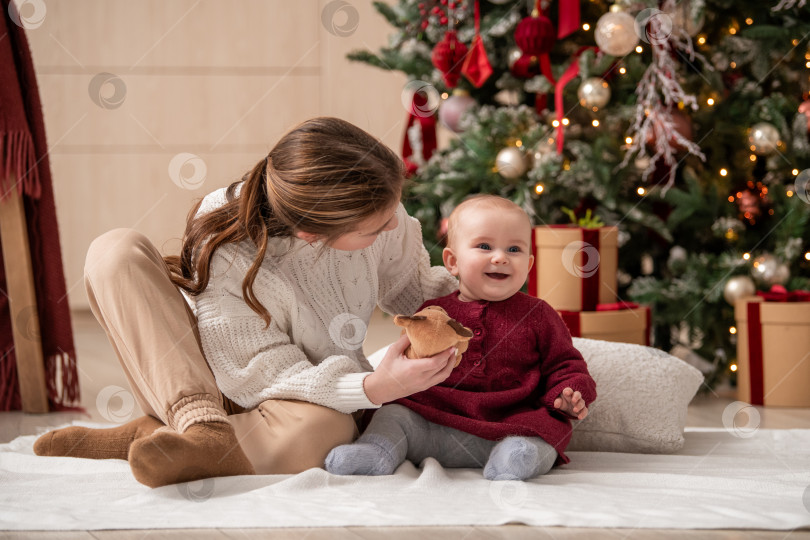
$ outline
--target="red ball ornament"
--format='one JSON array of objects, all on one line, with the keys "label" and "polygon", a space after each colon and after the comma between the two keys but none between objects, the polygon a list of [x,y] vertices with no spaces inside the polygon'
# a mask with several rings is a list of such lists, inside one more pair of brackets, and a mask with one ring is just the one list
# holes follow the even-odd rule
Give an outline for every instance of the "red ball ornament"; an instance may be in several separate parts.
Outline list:
[{"label": "red ball ornament", "polygon": [[447,31],[442,41],[436,44],[432,52],[431,60],[434,66],[442,73],[444,81],[448,88],[454,88],[457,84],[461,74],[462,67],[467,50],[467,46],[457,38],[456,31]]},{"label": "red ball ornament", "polygon": [[514,75],[524,78],[529,78],[540,73],[539,62],[538,58],[551,52],[556,40],[556,31],[551,20],[544,15],[525,17],[518,23],[514,35],[516,44],[523,54],[513,65],[511,70]]}]

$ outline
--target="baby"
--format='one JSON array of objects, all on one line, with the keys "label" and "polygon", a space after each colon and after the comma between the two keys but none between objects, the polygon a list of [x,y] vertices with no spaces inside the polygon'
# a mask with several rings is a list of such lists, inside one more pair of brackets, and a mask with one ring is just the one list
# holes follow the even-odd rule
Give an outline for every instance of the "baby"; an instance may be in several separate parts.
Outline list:
[{"label": "baby", "polygon": [[526,213],[517,205],[500,197],[484,195],[467,199],[456,208],[449,218],[448,244],[443,253],[444,264],[459,281],[459,289],[452,294],[426,302],[421,308],[434,304],[443,307],[449,315],[474,332],[459,366],[440,384],[377,409],[367,429],[355,443],[334,448],[324,461],[328,472],[344,475],[391,475],[406,458],[417,464],[427,457],[433,457],[445,467],[483,467],[483,474],[489,480],[527,480],[546,473],[555,465],[570,461],[563,453],[571,438],[571,418],[583,420],[596,396],[595,384],[580,353],[574,347],[568,330],[555,310],[545,302],[520,292],[535,259],[531,254],[531,223]]}]

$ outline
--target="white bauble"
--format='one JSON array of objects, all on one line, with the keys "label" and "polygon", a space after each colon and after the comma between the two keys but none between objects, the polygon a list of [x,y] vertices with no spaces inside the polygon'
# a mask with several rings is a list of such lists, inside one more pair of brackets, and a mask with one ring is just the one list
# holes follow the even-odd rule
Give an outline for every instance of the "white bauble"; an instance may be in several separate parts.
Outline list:
[{"label": "white bauble", "polygon": [[613,56],[621,57],[626,55],[633,51],[639,41],[639,37],[636,32],[635,21],[633,17],[628,13],[619,11],[620,12],[608,12],[602,15],[598,21],[596,26],[594,35],[597,46],[604,52]]},{"label": "white bauble", "polygon": [[734,276],[728,279],[724,287],[723,293],[724,299],[733,307],[738,299],[754,295],[756,291],[756,287],[752,279],[747,276]]},{"label": "white bauble", "polygon": [[788,267],[771,254],[765,254],[758,257],[754,260],[754,267],[752,271],[753,276],[756,282],[766,287],[770,287],[774,285],[783,285],[790,279],[790,272]]},{"label": "white bauble", "polygon": [[776,151],[781,140],[779,130],[771,124],[766,122],[759,122],[751,127],[749,135],[749,141],[752,151],[760,155],[769,155]]},{"label": "white bauble", "polygon": [[609,102],[611,95],[611,91],[607,82],[598,77],[591,77],[584,80],[579,87],[577,93],[580,103],[584,107],[594,110],[603,107]]},{"label": "white bauble", "polygon": [[458,133],[462,131],[459,126],[461,118],[473,107],[476,105],[475,99],[470,96],[469,93],[456,91],[442,103],[439,109],[439,120],[447,127],[454,132]]},{"label": "white bauble", "polygon": [[526,172],[527,168],[526,160],[520,149],[516,147],[506,147],[497,154],[495,166],[499,174],[503,177],[509,179],[513,179],[518,178]]}]

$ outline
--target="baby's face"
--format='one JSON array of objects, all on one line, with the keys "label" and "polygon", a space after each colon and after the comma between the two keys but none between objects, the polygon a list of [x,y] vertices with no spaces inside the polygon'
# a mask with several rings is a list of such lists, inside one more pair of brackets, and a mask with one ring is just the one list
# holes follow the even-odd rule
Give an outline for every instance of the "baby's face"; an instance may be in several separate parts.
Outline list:
[{"label": "baby's face", "polygon": [[530,247],[531,227],[529,219],[522,211],[484,207],[466,209],[458,218],[451,245],[443,252],[445,265],[451,273],[459,278],[460,299],[464,301],[484,300],[491,301],[505,300],[519,291],[525,282],[534,260]]}]

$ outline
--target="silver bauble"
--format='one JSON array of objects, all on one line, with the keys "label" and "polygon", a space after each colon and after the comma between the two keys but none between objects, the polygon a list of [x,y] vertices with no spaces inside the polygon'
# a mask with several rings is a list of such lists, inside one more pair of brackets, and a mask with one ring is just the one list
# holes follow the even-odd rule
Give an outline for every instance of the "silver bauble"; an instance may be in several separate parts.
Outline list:
[{"label": "silver bauble", "polygon": [[613,56],[621,57],[627,55],[635,48],[639,41],[639,37],[636,32],[634,19],[629,13],[621,12],[608,12],[602,15],[598,21],[595,29],[594,36],[597,46],[604,52]]},{"label": "silver bauble", "polygon": [[458,133],[462,131],[459,126],[461,118],[473,107],[476,105],[475,99],[470,96],[469,93],[456,91],[442,103],[439,109],[439,120],[447,127],[454,132]]},{"label": "silver bauble", "polygon": [[526,172],[527,166],[526,160],[520,149],[516,147],[508,147],[501,150],[497,155],[495,165],[498,173],[503,177],[509,179],[513,179],[518,178]]},{"label": "silver bauble", "polygon": [[508,50],[507,56],[507,60],[509,69],[511,70],[516,61],[522,57],[523,53],[519,47],[513,47]]},{"label": "silver bauble", "polygon": [[607,82],[598,77],[591,77],[584,80],[578,89],[577,93],[581,106],[595,110],[605,106],[609,102],[611,95],[611,91]]},{"label": "silver bauble", "polygon": [[762,155],[772,154],[777,148],[780,142],[780,134],[777,128],[771,124],[766,122],[759,122],[751,127],[749,135],[749,142],[751,146],[751,150],[757,154]]},{"label": "silver bauble", "polygon": [[764,254],[755,259],[753,265],[752,274],[756,282],[765,287],[770,287],[774,285],[783,285],[790,279],[790,272],[788,267],[771,254]]},{"label": "silver bauble", "polygon": [[752,279],[747,276],[734,276],[728,279],[724,287],[723,294],[724,299],[731,305],[734,306],[737,300],[744,297],[753,296],[756,291],[756,287]]}]

